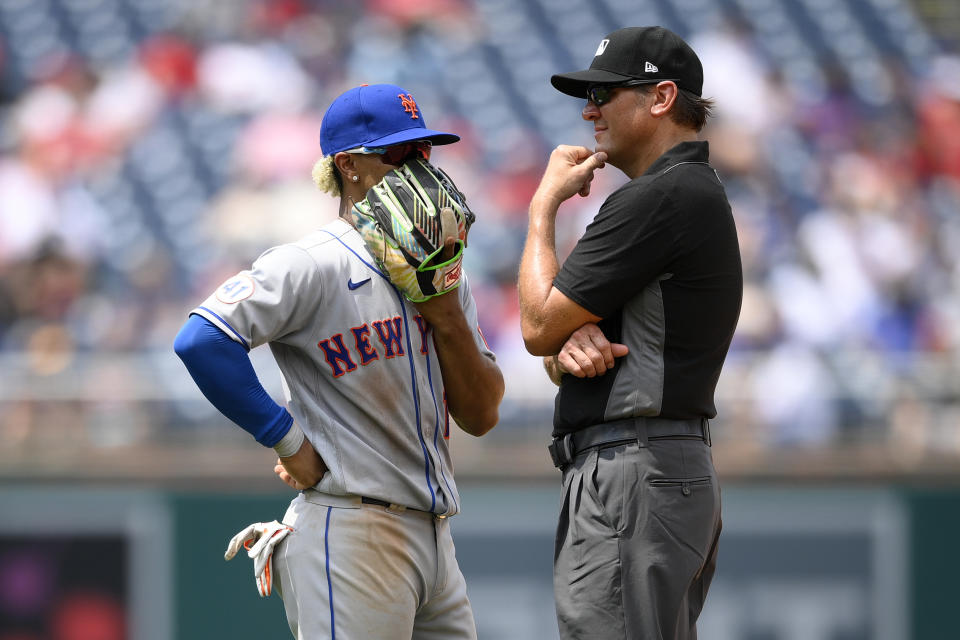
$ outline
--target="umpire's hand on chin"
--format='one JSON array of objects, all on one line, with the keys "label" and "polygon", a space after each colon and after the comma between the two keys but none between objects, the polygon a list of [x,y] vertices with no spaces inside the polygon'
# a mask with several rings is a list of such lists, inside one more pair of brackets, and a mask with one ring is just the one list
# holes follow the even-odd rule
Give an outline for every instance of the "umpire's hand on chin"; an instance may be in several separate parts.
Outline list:
[{"label": "umpire's hand on chin", "polygon": [[274,471],[286,484],[297,490],[303,490],[311,488],[319,482],[328,469],[325,463],[309,441],[305,438],[299,450],[294,454],[288,457],[278,458]]}]

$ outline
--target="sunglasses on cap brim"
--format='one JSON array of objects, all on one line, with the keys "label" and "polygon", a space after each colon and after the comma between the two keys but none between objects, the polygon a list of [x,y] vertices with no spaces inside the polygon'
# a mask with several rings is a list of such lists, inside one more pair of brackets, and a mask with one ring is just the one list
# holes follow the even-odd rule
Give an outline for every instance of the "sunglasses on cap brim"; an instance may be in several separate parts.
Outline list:
[{"label": "sunglasses on cap brim", "polygon": [[359,147],[347,150],[346,153],[358,153],[368,155],[374,154],[381,156],[381,161],[386,164],[399,166],[413,158],[419,157],[429,161],[432,148],[432,142],[428,140],[418,140],[385,147]]}]

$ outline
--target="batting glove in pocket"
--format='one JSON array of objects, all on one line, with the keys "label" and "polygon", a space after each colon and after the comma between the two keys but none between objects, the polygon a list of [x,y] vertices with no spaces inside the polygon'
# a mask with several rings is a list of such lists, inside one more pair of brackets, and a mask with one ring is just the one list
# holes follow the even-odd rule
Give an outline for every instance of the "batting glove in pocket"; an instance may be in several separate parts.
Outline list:
[{"label": "batting glove in pocket", "polygon": [[261,597],[271,596],[273,583],[272,570],[272,554],[275,546],[287,536],[294,529],[275,520],[267,523],[253,523],[235,535],[230,541],[223,558],[228,561],[236,555],[241,546],[247,550],[247,554],[254,562],[254,572],[258,591]]}]

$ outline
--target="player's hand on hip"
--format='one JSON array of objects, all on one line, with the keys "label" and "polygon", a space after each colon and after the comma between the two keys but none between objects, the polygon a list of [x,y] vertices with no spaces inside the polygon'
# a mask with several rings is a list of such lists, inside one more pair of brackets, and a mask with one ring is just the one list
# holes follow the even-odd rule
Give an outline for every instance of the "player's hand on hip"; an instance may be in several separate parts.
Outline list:
[{"label": "player's hand on hip", "polygon": [[568,373],[581,378],[602,375],[614,366],[616,358],[627,355],[629,349],[626,345],[618,343],[611,343],[596,324],[586,323],[570,335],[557,356],[557,362],[562,373]]},{"label": "player's hand on hip", "polygon": [[557,205],[576,194],[587,196],[590,192],[590,186],[596,170],[604,167],[607,157],[605,152],[594,153],[585,147],[579,146],[560,145],[553,150],[537,191],[534,197],[553,200]]},{"label": "player's hand on hip", "polygon": [[304,490],[315,486],[329,469],[308,439],[304,439],[303,443],[296,453],[288,457],[278,458],[274,471],[286,484],[297,490]]},{"label": "player's hand on hip", "polygon": [[269,596],[272,592],[273,579],[272,574],[272,554],[275,547],[294,529],[275,520],[267,523],[254,523],[248,526],[234,536],[230,541],[223,558],[229,561],[235,556],[241,547],[247,550],[247,554],[254,562],[254,573],[258,591],[262,597]]}]

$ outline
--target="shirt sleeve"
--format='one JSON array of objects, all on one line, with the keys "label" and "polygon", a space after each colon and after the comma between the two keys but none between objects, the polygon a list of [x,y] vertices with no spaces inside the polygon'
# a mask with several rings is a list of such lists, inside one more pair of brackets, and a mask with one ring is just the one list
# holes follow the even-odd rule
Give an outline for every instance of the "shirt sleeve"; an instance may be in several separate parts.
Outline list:
[{"label": "shirt sleeve", "polygon": [[293,422],[292,416],[272,399],[259,381],[247,354],[240,344],[230,338],[207,320],[192,314],[176,336],[174,350],[184,363],[198,387],[207,399],[227,417],[250,433],[257,441],[265,446],[274,446],[289,430]]},{"label": "shirt sleeve", "polygon": [[307,326],[316,310],[320,306],[323,290],[321,269],[307,251],[295,245],[284,245],[269,250],[260,256],[249,270],[242,271],[225,282],[192,312],[203,317],[248,349],[282,338]]},{"label": "shirt sleeve", "polygon": [[608,317],[641,291],[645,286],[665,272],[675,248],[676,240],[672,215],[673,208],[667,196],[655,186],[630,183],[612,194],[605,202],[563,265],[553,283],[556,288],[585,309],[602,318]]}]

